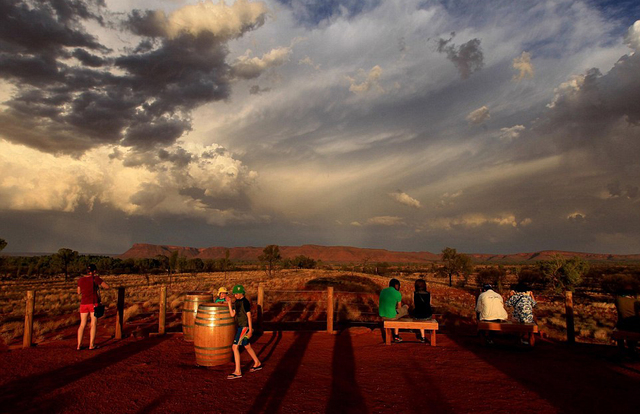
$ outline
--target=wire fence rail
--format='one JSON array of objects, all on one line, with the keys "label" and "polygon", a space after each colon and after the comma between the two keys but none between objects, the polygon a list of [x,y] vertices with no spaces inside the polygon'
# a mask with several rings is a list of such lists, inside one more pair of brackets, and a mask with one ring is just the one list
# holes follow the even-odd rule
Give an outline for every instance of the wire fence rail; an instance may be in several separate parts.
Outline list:
[{"label": "wire fence rail", "polygon": [[[326,332],[335,334],[334,327],[336,311],[343,312],[346,307],[343,296],[360,295],[371,295],[371,293],[359,292],[346,292],[340,291],[338,295],[334,295],[334,289],[331,285],[324,290],[285,290],[277,289],[265,291],[264,286],[260,283],[255,297],[257,312],[257,328],[262,329],[265,323],[326,323]],[[114,339],[123,339],[125,327],[151,327],[157,324],[157,334],[162,335],[167,333],[167,318],[183,319],[183,310],[167,310],[168,294],[171,293],[174,302],[188,294],[201,293],[210,293],[210,291],[195,291],[191,289],[172,289],[166,285],[153,286],[129,284],[113,289],[116,293],[108,296],[115,304],[115,315],[110,312],[108,318],[115,316],[115,326]],[[23,337],[23,349],[33,345],[34,320],[37,290],[26,290],[25,295],[25,317]],[[127,300],[126,291],[132,289],[156,290],[155,295],[147,300]],[[372,307],[378,307],[369,299],[369,303],[349,303],[348,306],[353,308],[358,315],[377,315],[377,312],[372,312]],[[314,316],[302,321],[286,321],[278,317],[265,321],[265,315],[270,316],[287,314]],[[290,299],[289,295],[295,295],[298,299]]]}]

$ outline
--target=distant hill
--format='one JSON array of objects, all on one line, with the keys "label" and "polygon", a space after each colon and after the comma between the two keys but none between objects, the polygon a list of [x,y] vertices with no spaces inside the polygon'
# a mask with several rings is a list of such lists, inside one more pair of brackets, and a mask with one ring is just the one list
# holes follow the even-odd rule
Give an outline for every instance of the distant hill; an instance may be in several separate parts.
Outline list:
[{"label": "distant hill", "polygon": [[[372,262],[405,263],[428,263],[440,260],[440,255],[429,252],[398,252],[381,249],[372,249],[340,246],[301,245],[303,246],[280,246],[280,252],[283,258],[292,258],[301,255],[325,262],[334,263],[357,263],[365,261]],[[123,259],[130,258],[152,258],[159,255],[170,256],[172,252],[178,251],[180,255],[187,258],[216,259],[224,258],[226,250],[229,250],[230,260],[237,261],[257,261],[258,256],[262,254],[263,247],[236,247],[232,248],[218,247],[199,248],[163,245],[142,244],[136,243],[127,251],[118,257]],[[469,254],[474,261],[501,264],[534,262],[549,259],[557,254],[567,257],[580,257],[591,262],[640,262],[640,254],[630,255],[622,255],[587,253],[548,250],[531,253],[520,253],[504,255],[478,254]]]}]

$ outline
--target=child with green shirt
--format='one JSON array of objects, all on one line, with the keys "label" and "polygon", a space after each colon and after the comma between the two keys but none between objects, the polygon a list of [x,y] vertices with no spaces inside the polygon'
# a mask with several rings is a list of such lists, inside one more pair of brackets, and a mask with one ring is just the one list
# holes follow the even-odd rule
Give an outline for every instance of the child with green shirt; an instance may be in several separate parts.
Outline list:
[{"label": "child with green shirt", "polygon": [[250,345],[249,340],[253,333],[252,323],[249,300],[245,296],[245,288],[241,285],[235,285],[232,290],[232,293],[236,299],[233,305],[227,296],[227,302],[231,316],[236,318],[237,322],[237,329],[232,348],[234,354],[235,366],[235,371],[227,376],[227,379],[236,379],[242,377],[240,362],[240,357],[239,346],[244,346],[246,350],[253,360],[254,363],[249,372],[254,372],[262,369],[262,365],[255,352]]}]

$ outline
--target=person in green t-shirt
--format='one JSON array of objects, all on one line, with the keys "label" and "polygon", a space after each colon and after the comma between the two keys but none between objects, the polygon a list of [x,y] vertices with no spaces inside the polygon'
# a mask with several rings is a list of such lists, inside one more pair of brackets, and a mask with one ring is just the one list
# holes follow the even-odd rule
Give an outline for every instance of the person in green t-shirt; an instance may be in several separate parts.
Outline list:
[{"label": "person in green t-shirt", "polygon": [[[400,281],[394,278],[390,280],[389,287],[382,290],[379,299],[379,316],[388,319],[398,319],[408,314],[408,305],[402,305],[402,295],[400,292]],[[402,342],[402,339],[399,335],[399,328],[394,328],[393,342]]]}]

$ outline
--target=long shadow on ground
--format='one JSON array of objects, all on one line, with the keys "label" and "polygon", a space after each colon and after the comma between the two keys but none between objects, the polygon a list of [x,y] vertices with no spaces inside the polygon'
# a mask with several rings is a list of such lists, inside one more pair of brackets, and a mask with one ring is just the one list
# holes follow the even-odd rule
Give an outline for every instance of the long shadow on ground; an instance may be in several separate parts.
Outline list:
[{"label": "long shadow on ground", "polygon": [[625,372],[624,367],[612,361],[610,357],[613,347],[601,345],[579,344],[571,346],[566,344],[538,342],[534,348],[524,348],[517,345],[507,337],[496,339],[497,345],[492,347],[482,346],[479,338],[473,334],[461,335],[447,335],[455,343],[490,364],[535,393],[563,412],[569,413],[574,412],[636,412],[639,406],[634,398],[640,388],[640,378],[633,369]]},{"label": "long shadow on ground", "polygon": [[109,366],[113,365],[141,352],[151,349],[167,339],[166,337],[157,337],[142,341],[134,342],[123,346],[119,346],[107,351],[103,351],[92,358],[78,362],[72,365],[13,381],[4,386],[0,390],[0,406],[3,412],[29,412],[34,398],[40,398],[39,407],[46,407],[52,404],[47,395],[57,390]]},{"label": "long shadow on ground", "polygon": [[278,363],[268,380],[262,388],[262,390],[247,413],[274,413],[278,411],[284,398],[294,379],[304,356],[304,354],[313,334],[299,334],[287,351]]},{"label": "long shadow on ground", "polygon": [[352,412],[367,413],[364,399],[356,380],[356,371],[354,351],[351,338],[348,332],[344,332],[336,336],[332,360],[332,385],[330,398],[326,409],[326,413],[339,413]]}]

